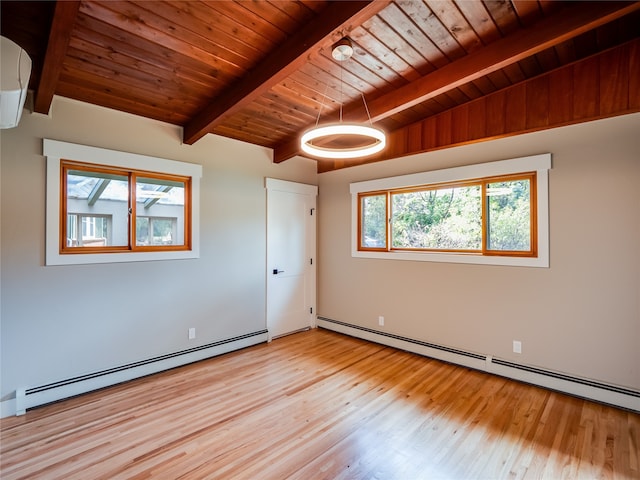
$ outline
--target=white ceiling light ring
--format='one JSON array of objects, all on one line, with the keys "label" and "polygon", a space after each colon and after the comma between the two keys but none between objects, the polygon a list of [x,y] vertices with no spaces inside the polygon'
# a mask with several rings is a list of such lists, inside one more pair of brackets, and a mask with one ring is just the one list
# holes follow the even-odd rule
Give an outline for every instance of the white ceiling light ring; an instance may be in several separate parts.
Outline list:
[{"label": "white ceiling light ring", "polygon": [[[339,123],[329,125],[319,126],[304,133],[301,139],[301,149],[306,153],[317,157],[337,159],[346,159],[357,158],[372,155],[379,152],[385,148],[386,144],[386,135],[382,130],[369,126],[360,124]],[[321,139],[337,135],[348,137],[364,137],[370,139],[371,143],[363,146],[340,148],[324,147],[312,144],[314,140]]]},{"label": "white ceiling light ring", "polygon": [[[317,124],[319,123],[322,106],[319,111],[316,126],[304,133],[301,138],[300,147],[303,152],[316,157],[332,159],[353,159],[372,155],[384,149],[386,145],[386,132],[372,126],[371,117],[363,93],[361,92],[362,101],[369,120],[369,125],[342,122],[342,101],[340,107],[340,123],[321,126]],[[342,62],[352,57],[354,49],[350,38],[344,37],[332,46],[332,55],[335,60]],[[348,143],[352,143],[358,138],[368,139],[369,143],[356,146],[328,146],[330,137],[340,137]],[[325,140],[325,146],[313,144],[313,140]]]}]

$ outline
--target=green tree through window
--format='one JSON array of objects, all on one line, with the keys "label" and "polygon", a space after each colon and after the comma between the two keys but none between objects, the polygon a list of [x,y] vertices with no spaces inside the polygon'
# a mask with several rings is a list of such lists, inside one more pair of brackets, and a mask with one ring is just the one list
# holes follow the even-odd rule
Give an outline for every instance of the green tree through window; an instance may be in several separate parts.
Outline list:
[{"label": "green tree through window", "polygon": [[[535,172],[504,177],[479,179],[453,184],[429,185],[405,189],[360,193],[359,209],[360,250],[414,250],[477,253],[489,255],[521,255],[536,256],[533,231],[535,216],[534,200]],[[387,237],[387,224],[390,228],[391,242]]]}]

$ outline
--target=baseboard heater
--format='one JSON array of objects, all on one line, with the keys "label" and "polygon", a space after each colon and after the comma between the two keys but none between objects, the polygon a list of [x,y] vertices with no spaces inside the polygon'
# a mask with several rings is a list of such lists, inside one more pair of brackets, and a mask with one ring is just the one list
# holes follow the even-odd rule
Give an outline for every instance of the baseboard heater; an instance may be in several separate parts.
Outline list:
[{"label": "baseboard heater", "polygon": [[480,354],[431,343],[319,316],[317,320],[317,326],[323,328],[356,337],[459,365],[464,366],[561,392],[638,412],[640,412],[640,391],[587,379],[545,369],[519,364],[487,355]]},{"label": "baseboard heater", "polygon": [[88,392],[187,364],[233,351],[267,341],[267,330],[262,330],[246,334],[179,351],[127,364],[70,378],[34,387],[16,390],[15,403],[15,415],[23,415],[27,409],[43,405]]}]

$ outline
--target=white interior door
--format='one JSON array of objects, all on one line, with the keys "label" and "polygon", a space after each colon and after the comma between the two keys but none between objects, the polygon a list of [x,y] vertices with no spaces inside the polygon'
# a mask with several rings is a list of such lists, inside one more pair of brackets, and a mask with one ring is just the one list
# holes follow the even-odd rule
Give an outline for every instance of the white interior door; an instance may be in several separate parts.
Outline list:
[{"label": "white interior door", "polygon": [[317,186],[266,178],[267,196],[267,326],[269,339],[312,327],[315,323],[316,273],[315,257],[316,249],[316,206]]}]

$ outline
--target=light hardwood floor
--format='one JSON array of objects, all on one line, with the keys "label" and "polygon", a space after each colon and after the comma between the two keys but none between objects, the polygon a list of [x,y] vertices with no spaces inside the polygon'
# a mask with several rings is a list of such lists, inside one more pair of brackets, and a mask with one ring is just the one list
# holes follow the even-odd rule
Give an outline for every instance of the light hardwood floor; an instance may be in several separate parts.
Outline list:
[{"label": "light hardwood floor", "polygon": [[26,415],[1,420],[1,479],[14,479],[240,479],[490,479],[509,478],[640,479],[640,415],[583,400],[323,330],[311,330],[264,344],[29,411]]}]

